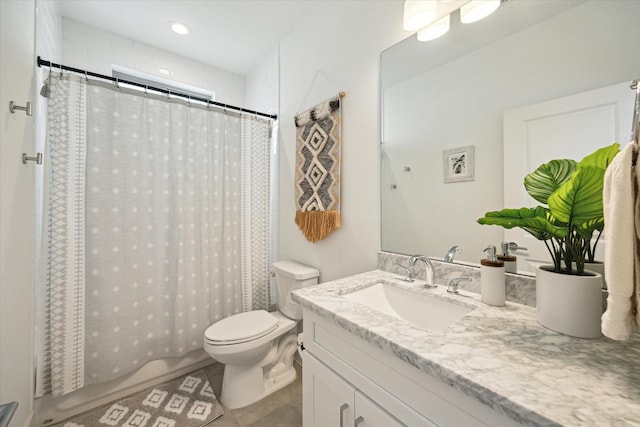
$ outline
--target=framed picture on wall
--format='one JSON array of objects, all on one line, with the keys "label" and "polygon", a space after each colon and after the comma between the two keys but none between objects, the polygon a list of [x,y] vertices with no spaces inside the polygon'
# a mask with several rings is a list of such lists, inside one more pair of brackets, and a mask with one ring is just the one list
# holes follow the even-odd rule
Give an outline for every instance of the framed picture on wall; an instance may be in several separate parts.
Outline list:
[{"label": "framed picture on wall", "polygon": [[443,150],[443,161],[444,183],[450,183],[468,181],[474,181],[474,145]]}]

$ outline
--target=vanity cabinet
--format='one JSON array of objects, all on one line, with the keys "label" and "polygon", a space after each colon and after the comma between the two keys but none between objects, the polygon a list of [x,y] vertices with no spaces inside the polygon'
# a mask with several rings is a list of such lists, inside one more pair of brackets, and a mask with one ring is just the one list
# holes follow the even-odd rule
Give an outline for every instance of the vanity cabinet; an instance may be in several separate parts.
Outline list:
[{"label": "vanity cabinet", "polygon": [[422,427],[513,427],[521,425],[511,419],[437,379],[313,312],[305,308],[303,316],[305,350],[303,354],[303,427],[394,427],[399,426]]},{"label": "vanity cabinet", "polygon": [[[362,392],[310,354],[307,354],[304,359],[303,378],[304,387],[303,394],[303,427],[349,426],[368,427],[401,427],[411,425],[422,425],[432,427],[437,427],[415,414],[406,414],[411,409],[405,408],[405,414],[398,414],[405,422],[400,420],[373,401]],[[416,420],[421,424],[415,424]]]}]

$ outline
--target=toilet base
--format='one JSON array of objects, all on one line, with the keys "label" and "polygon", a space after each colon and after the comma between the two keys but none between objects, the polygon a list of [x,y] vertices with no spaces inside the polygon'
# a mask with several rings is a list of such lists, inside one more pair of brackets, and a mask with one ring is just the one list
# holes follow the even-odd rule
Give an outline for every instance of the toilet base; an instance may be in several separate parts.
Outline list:
[{"label": "toilet base", "polygon": [[236,376],[234,372],[234,366],[227,365],[224,372],[222,392],[220,397],[220,401],[223,406],[230,409],[235,409],[244,407],[252,404],[292,383],[296,379],[297,375],[295,368],[293,366],[274,377],[265,379],[261,369],[254,370],[253,372],[243,372],[242,376]]},{"label": "toilet base", "polygon": [[296,379],[297,375],[293,362],[293,355],[296,351],[295,340],[295,335],[289,334],[281,338],[279,345],[273,347],[271,353],[264,358],[272,362],[249,368],[245,365],[235,365],[229,364],[225,365],[220,401],[223,406],[232,409],[242,408],[258,401],[290,384]]}]

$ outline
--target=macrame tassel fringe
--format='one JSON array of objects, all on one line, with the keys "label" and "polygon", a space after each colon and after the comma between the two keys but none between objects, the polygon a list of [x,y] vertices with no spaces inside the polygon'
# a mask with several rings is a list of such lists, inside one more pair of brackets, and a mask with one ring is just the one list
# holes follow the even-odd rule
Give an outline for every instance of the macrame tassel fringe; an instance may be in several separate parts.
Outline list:
[{"label": "macrame tassel fringe", "polygon": [[331,232],[341,227],[340,211],[307,211],[305,212],[297,210],[296,212],[295,221],[308,241],[312,242],[316,242],[325,238]]}]

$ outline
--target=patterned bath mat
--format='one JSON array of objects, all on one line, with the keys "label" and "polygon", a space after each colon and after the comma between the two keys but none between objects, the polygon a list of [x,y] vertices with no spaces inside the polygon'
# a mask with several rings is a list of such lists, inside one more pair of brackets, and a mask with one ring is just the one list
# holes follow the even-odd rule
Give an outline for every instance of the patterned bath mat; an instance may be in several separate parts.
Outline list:
[{"label": "patterned bath mat", "polygon": [[108,404],[67,421],[53,427],[100,427],[104,426],[131,427],[201,427],[211,422],[223,414],[223,409],[217,400],[204,371],[200,370],[177,379],[160,385],[149,388],[115,403]]}]

